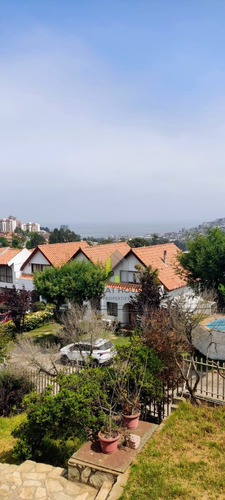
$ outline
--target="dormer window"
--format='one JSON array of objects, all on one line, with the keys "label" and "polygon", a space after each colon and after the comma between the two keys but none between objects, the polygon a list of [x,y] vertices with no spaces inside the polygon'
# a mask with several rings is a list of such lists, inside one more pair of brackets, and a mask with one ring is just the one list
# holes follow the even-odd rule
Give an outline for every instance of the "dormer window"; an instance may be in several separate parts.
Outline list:
[{"label": "dormer window", "polygon": [[120,271],[120,282],[123,283],[140,283],[140,273],[137,271],[122,271],[124,270]]},{"label": "dormer window", "polygon": [[40,264],[31,264],[32,274],[36,271],[44,271],[45,268],[48,267],[48,266]]}]

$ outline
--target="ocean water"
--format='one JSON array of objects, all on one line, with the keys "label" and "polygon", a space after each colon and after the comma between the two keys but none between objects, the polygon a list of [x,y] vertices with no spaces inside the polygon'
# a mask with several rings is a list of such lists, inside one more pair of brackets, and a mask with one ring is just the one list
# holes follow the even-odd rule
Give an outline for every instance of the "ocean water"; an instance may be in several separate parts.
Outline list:
[{"label": "ocean water", "polygon": [[69,224],[69,228],[74,231],[78,234],[80,234],[82,238],[86,237],[91,236],[98,238],[102,237],[105,238],[112,236],[143,236],[154,233],[163,234],[167,232],[178,231],[183,228],[187,229],[197,225],[196,221],[188,221],[184,222],[180,222],[150,223],[152,222],[146,223],[101,223],[73,223]]}]

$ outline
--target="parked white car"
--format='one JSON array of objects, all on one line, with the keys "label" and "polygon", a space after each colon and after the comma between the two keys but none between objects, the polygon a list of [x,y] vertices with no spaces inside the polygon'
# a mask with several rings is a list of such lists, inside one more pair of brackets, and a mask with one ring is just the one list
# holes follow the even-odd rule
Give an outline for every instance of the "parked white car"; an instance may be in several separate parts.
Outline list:
[{"label": "parked white car", "polygon": [[94,342],[92,346],[90,342],[86,341],[75,343],[70,344],[60,349],[61,361],[64,364],[70,363],[73,364],[77,363],[80,364],[86,363],[90,355],[95,363],[99,365],[107,364],[112,361],[113,358],[117,353],[113,345],[109,340],[105,339],[99,339]]}]

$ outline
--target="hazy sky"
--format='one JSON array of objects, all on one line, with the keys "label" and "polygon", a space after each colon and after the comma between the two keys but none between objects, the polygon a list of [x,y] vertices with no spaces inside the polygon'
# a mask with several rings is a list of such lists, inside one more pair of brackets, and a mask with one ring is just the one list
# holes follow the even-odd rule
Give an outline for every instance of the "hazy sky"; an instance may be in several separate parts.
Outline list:
[{"label": "hazy sky", "polygon": [[0,0],[0,165],[1,171],[0,218],[13,214],[24,220],[33,220],[45,225],[66,223],[117,222],[152,222],[193,220],[199,222],[225,216],[225,28],[225,0],[210,0]]}]

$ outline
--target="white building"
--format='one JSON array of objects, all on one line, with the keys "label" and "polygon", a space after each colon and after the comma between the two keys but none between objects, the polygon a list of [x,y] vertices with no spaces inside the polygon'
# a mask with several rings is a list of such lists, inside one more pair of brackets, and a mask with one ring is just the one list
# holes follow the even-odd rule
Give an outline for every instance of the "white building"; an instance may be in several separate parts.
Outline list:
[{"label": "white building", "polygon": [[118,320],[122,325],[126,325],[130,323],[135,313],[130,300],[140,291],[138,266],[145,267],[150,266],[154,269],[158,269],[158,278],[162,287],[162,291],[167,292],[168,296],[175,297],[181,295],[187,298],[192,297],[193,292],[187,285],[186,279],[179,274],[179,266],[177,256],[180,251],[177,246],[173,243],[131,249],[127,243],[117,243],[97,246],[87,249],[79,250],[74,259],[88,259],[95,263],[100,263],[104,265],[109,273],[110,278],[100,305],[101,312],[105,319],[110,320]]},{"label": "white building", "polygon": [[9,218],[7,219],[0,219],[0,232],[6,233],[10,232],[14,232],[17,224],[17,222],[15,218]]},{"label": "white building", "polygon": [[71,260],[80,248],[87,247],[88,243],[85,241],[80,241],[76,242],[63,243],[51,244],[46,244],[40,245],[30,253],[27,259],[23,263],[20,270],[20,276],[17,282],[18,289],[24,287],[28,290],[34,290],[33,278],[34,271],[44,271],[45,268],[49,266],[54,267],[60,267],[64,264]]},{"label": "white building", "polygon": [[6,247],[1,249],[0,250],[0,302],[2,302],[1,298],[4,292],[5,287],[11,288],[14,286],[17,288],[22,288],[19,283],[19,279],[21,274],[21,267],[23,263],[28,257],[30,255],[30,251],[26,248],[21,250],[17,249]]}]

